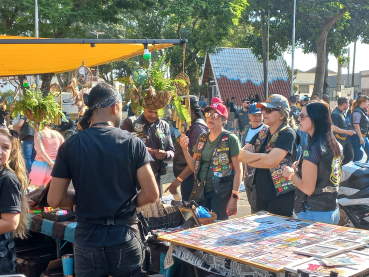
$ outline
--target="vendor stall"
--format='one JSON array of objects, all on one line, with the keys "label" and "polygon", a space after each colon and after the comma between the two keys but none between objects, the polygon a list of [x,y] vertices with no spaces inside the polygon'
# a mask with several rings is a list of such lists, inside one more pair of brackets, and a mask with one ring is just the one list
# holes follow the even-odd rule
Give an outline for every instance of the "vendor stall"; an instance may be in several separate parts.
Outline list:
[{"label": "vendor stall", "polygon": [[[317,258],[311,258],[317,254],[334,253],[334,257],[352,251],[361,251],[359,255],[365,255],[369,261],[369,256],[363,247],[369,243],[369,231],[362,230],[320,223],[311,222],[267,214],[258,214],[220,222],[176,233],[160,236],[159,240],[170,242],[175,246],[167,252],[174,256],[209,272],[225,276],[283,276],[289,270],[293,275],[299,269],[309,269],[313,275],[329,275],[330,270],[334,269],[338,270],[340,276],[360,276],[369,270],[369,263],[360,262],[358,257],[356,264],[348,266],[328,267]],[[317,249],[304,249],[309,246]],[[302,252],[303,248],[305,255],[297,254]],[[309,266],[310,260],[314,266]]]}]

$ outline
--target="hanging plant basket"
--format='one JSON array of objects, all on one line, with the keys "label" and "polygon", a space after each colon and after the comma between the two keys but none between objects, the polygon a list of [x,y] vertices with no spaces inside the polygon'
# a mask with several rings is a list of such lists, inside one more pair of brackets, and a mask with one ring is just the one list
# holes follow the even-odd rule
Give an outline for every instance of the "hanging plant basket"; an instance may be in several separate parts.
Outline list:
[{"label": "hanging plant basket", "polygon": [[45,110],[39,110],[39,112],[38,116],[30,110],[25,110],[24,113],[25,117],[30,121],[37,122],[41,122],[45,120],[46,120],[46,115],[44,111]]},{"label": "hanging plant basket", "polygon": [[183,73],[179,73],[175,78],[175,80],[183,80],[183,82],[175,82],[176,92],[178,96],[182,96],[187,95],[187,91],[189,91],[190,84],[190,80],[189,76],[185,73],[181,72]]},{"label": "hanging plant basket", "polygon": [[155,110],[164,108],[165,106],[169,104],[172,97],[172,92],[170,91],[156,91],[154,96],[152,96],[144,98],[143,104],[143,108],[152,109],[150,110]]}]

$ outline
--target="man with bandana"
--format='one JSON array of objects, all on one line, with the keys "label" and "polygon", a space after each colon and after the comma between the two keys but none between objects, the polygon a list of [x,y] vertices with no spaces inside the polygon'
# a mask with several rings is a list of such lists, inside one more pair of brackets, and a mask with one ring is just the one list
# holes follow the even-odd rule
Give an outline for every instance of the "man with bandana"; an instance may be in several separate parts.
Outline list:
[{"label": "man with bandana", "polygon": [[172,160],[174,156],[174,148],[171,136],[169,124],[166,121],[159,118],[157,110],[155,110],[144,108],[142,115],[129,117],[125,120],[121,126],[121,129],[136,133],[146,146],[154,161],[150,164],[154,173],[160,192],[160,197],[162,196],[163,192],[161,181],[161,176],[166,174],[168,165],[166,161]]},{"label": "man with bandana", "polygon": [[[139,138],[118,128],[122,117],[122,99],[118,92],[110,85],[104,83],[100,83],[91,89],[90,94],[83,96],[85,104],[89,107],[80,122],[81,131],[71,137],[60,146],[52,173],[52,178],[47,199],[50,206],[55,207],[71,207],[76,204],[76,217],[77,225],[74,236],[75,242],[74,261],[76,277],[83,276],[95,277],[102,276],[141,276],[141,269],[146,265],[142,242],[138,226],[139,222],[136,215],[136,207],[140,207],[156,202],[159,194],[150,163],[152,159],[145,146]],[[71,180],[75,190],[68,190]]]}]

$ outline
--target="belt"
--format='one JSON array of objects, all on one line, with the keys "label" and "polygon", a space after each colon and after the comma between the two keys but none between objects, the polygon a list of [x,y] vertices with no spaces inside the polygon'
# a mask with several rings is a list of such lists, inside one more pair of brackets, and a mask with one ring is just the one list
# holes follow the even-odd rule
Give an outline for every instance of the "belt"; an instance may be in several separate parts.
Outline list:
[{"label": "belt", "polygon": [[367,137],[367,134],[362,134],[362,137]]},{"label": "belt", "polygon": [[121,226],[132,225],[136,223],[137,216],[135,213],[134,215],[127,219],[116,219],[112,218],[96,219],[88,221],[88,223],[103,225],[119,225]]},{"label": "belt", "polygon": [[346,140],[347,138],[348,137],[343,137],[338,134],[335,134],[336,138],[337,138],[341,140]]}]

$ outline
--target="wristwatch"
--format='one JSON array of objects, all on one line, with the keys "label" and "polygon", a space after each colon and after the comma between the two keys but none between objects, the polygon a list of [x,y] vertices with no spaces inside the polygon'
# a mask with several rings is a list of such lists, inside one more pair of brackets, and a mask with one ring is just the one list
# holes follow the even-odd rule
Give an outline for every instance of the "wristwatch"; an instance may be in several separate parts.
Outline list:
[{"label": "wristwatch", "polygon": [[233,192],[232,197],[238,200],[240,199],[239,195],[235,193],[234,194]]}]

